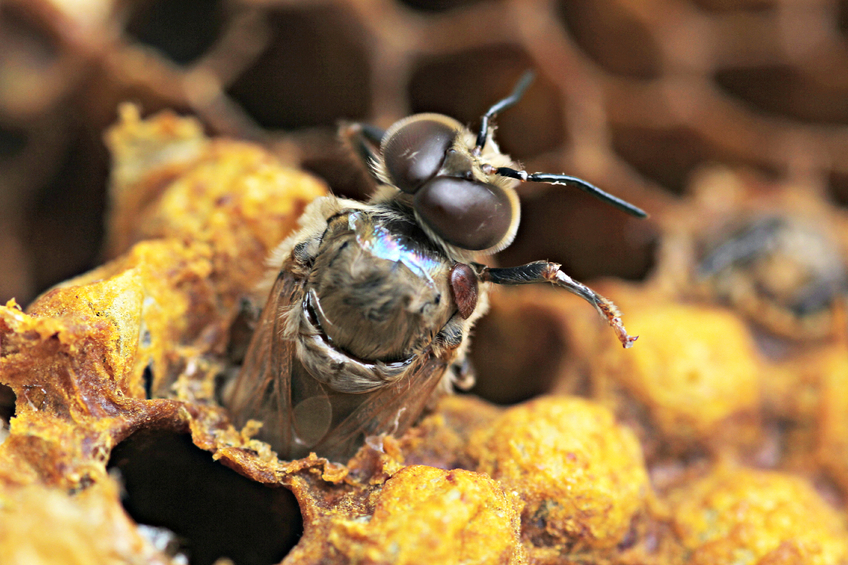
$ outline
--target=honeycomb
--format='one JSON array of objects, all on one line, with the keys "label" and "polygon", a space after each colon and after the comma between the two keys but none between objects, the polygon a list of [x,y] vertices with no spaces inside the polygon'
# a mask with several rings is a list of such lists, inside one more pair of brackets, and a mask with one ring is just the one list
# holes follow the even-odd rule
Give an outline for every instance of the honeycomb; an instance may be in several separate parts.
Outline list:
[{"label": "honeycomb", "polygon": [[[371,0],[86,0],[6,0],[0,6],[0,305],[0,529],[1,563],[458,563],[848,563],[845,515],[848,488],[848,302],[848,2],[841,0]],[[649,211],[648,220],[633,219],[584,195],[545,185],[521,185],[522,223],[515,243],[494,258],[502,266],[547,258],[616,301],[638,343],[625,352],[584,303],[548,288],[501,289],[491,297],[491,313],[478,324],[471,348],[478,381],[471,395],[446,397],[403,437],[372,438],[346,465],[315,457],[281,462],[250,426],[235,430],[218,399],[250,336],[245,303],[262,275],[264,256],[286,235],[307,202],[327,192],[363,199],[371,189],[368,178],[336,138],[340,118],[384,127],[414,112],[442,112],[472,126],[531,67],[537,78],[520,103],[497,119],[499,144],[529,170],[577,175]]]}]

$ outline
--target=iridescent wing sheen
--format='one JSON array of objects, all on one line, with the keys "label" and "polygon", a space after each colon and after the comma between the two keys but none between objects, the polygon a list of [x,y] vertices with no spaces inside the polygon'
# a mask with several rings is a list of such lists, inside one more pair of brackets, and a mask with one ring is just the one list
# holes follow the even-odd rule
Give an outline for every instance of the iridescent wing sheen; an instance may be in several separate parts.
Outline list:
[{"label": "iridescent wing sheen", "polygon": [[302,293],[303,283],[286,271],[281,271],[276,280],[258,322],[228,403],[237,425],[242,426],[250,419],[261,421],[263,425],[258,437],[269,442],[278,450],[282,447],[287,451],[292,442],[291,426],[288,420],[291,411],[289,391],[292,360],[294,355],[294,344],[290,341],[281,339],[286,313],[293,300]]},{"label": "iridescent wing sheen", "polygon": [[401,433],[411,426],[424,409],[444,374],[450,361],[435,356],[429,348],[412,362],[401,378],[371,392],[354,394],[337,392],[311,375],[297,358],[295,343],[282,337],[286,318],[292,311],[289,307],[303,298],[303,283],[284,269],[278,277],[261,315],[242,368],[230,397],[229,405],[238,425],[243,425],[250,419],[261,421],[263,425],[256,438],[269,442],[284,460],[305,457],[311,452],[336,461],[345,461],[354,454],[367,436],[385,433]]},{"label": "iridescent wing sheen", "polygon": [[[400,435],[413,424],[426,407],[443,376],[448,365],[446,361],[435,356],[427,349],[398,380],[371,392],[360,394],[330,394],[329,399],[333,404],[334,411],[345,416],[336,419],[334,424],[321,441],[311,448],[320,455],[338,461],[345,461],[354,454],[368,436],[383,434]],[[352,400],[353,406],[344,406]]]}]

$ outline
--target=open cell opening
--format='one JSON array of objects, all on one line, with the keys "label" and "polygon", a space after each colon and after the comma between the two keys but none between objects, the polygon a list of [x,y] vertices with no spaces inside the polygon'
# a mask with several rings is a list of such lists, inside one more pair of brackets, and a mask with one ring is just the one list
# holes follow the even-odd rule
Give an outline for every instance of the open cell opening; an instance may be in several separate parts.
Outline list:
[{"label": "open cell opening", "polygon": [[[461,123],[478,127],[482,115],[495,103],[510,94],[522,74],[535,66],[530,56],[517,46],[505,44],[472,49],[457,53],[424,58],[415,65],[408,88],[408,92],[412,113],[437,112],[453,117]],[[502,150],[517,159],[527,159],[558,148],[563,144],[565,137],[563,111],[556,86],[542,75],[538,75],[519,103],[498,115],[496,139]]]},{"label": "open cell opening", "polygon": [[16,396],[13,390],[8,386],[0,384],[0,444],[7,437],[10,426],[11,419],[15,416],[16,404]]},{"label": "open cell opening", "polygon": [[658,236],[655,226],[648,221],[632,217],[575,189],[553,186],[532,197],[523,197],[521,222],[515,242],[497,256],[500,266],[518,265],[542,259],[558,262],[571,277],[584,282],[601,277],[613,277],[636,281],[645,279],[653,267]]},{"label": "open cell opening", "polygon": [[443,12],[476,4],[483,0],[397,0],[399,4],[403,5],[418,11],[435,13],[439,12]]},{"label": "open cell opening", "polygon": [[[470,392],[491,402],[502,405],[517,404],[550,391],[567,348],[566,338],[561,325],[548,309],[533,306],[518,308],[503,307],[499,301],[475,326],[470,358],[476,374],[476,383]],[[520,289],[503,289],[503,298],[521,292]]]},{"label": "open cell opening", "polygon": [[617,3],[611,2],[575,2],[566,0],[558,3],[558,12],[561,20],[575,41],[585,53],[601,66],[615,74],[646,79],[657,78],[661,72],[661,53],[648,28]]},{"label": "open cell opening", "polygon": [[138,2],[129,16],[126,32],[141,42],[160,51],[173,61],[181,65],[189,65],[207,52],[217,39],[224,25],[225,17],[222,0],[181,0],[177,2],[166,0]]},{"label": "open cell opening", "polygon": [[279,563],[296,544],[303,530],[302,518],[294,494],[283,488],[268,487],[250,480],[213,460],[211,454],[194,446],[189,436],[168,432],[143,430],[134,434],[114,449],[108,465],[110,470],[118,471],[125,491],[122,502],[129,515],[138,523],[172,531],[179,543],[179,552],[187,554],[190,565],[211,565],[220,558],[227,557],[239,565],[269,565]]},{"label": "open cell opening", "polygon": [[0,161],[13,158],[21,153],[25,149],[28,140],[25,132],[13,127],[7,127],[0,124]]},{"label": "open cell opening", "polygon": [[721,163],[731,166],[740,166],[749,167],[757,171],[767,178],[778,178],[778,172],[773,166],[741,158],[729,149],[721,147],[707,139],[698,132],[686,127],[681,127],[666,129],[654,129],[645,127],[616,125],[612,129],[612,140],[613,148],[620,157],[637,171],[673,194],[683,195],[693,172],[704,164]]},{"label": "open cell opening", "polygon": [[814,74],[801,68],[787,65],[773,65],[754,68],[725,69],[716,73],[714,79],[720,88],[757,110],[805,122],[827,124],[848,124],[848,84],[838,75],[823,73]]},{"label": "open cell opening", "polygon": [[274,11],[268,14],[267,19],[272,35],[269,46],[257,60],[238,77],[227,91],[261,126],[270,129],[292,129],[323,125],[333,126],[342,118],[353,120],[364,119],[370,110],[369,68],[367,53],[354,17],[341,8],[324,6],[311,9]]}]

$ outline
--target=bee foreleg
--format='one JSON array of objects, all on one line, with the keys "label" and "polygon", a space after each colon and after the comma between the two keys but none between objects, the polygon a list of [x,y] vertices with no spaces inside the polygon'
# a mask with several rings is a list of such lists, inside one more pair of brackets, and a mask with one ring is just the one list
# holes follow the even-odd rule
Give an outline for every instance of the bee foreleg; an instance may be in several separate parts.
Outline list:
[{"label": "bee foreleg", "polygon": [[374,169],[373,164],[381,161],[378,152],[385,131],[377,127],[368,124],[358,123],[343,123],[339,129],[339,135],[354,151],[358,157],[362,160],[369,172],[378,183],[383,181],[374,174]]},{"label": "bee foreleg", "polygon": [[523,265],[506,268],[491,268],[478,264],[474,264],[481,281],[504,285],[515,285],[548,282],[565,289],[589,302],[609,324],[624,347],[629,348],[638,337],[628,335],[622,323],[621,315],[618,309],[611,301],[597,293],[587,286],[573,279],[562,271],[559,264],[545,261],[539,261]]}]

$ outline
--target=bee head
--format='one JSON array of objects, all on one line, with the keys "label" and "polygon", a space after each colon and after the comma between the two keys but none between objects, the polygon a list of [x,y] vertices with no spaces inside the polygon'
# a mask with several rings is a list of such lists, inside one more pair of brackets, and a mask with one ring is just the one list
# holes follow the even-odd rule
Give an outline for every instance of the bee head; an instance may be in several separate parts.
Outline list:
[{"label": "bee head", "polygon": [[440,114],[427,113],[414,115],[397,122],[386,131],[380,142],[380,151],[384,170],[377,175],[411,197],[417,220],[429,235],[459,249],[492,254],[508,246],[515,237],[520,217],[520,209],[514,181],[528,181],[576,187],[629,214],[642,218],[648,216],[643,210],[580,179],[562,174],[529,173],[515,166],[508,157],[500,153],[492,138],[493,129],[490,124],[497,114],[517,103],[532,81],[534,73],[528,72],[521,77],[510,95],[494,104],[483,116],[476,139],[470,131],[454,119]]},{"label": "bee head", "polygon": [[456,120],[440,114],[417,114],[396,122],[386,133],[381,142],[381,151],[389,181],[401,191],[411,196],[417,218],[429,232],[453,246],[470,251],[496,252],[510,244],[518,227],[520,212],[517,195],[507,182],[490,182],[468,144],[469,132]]}]

